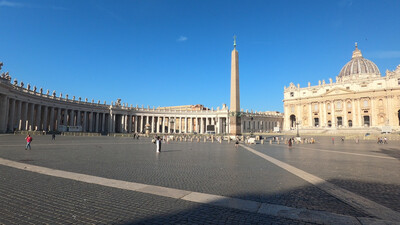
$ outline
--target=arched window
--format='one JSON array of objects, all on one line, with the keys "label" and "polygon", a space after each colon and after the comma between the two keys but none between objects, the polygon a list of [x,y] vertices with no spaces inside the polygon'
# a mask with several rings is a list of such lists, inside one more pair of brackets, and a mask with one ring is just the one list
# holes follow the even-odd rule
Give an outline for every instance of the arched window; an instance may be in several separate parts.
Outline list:
[{"label": "arched window", "polygon": [[383,100],[381,99],[379,99],[379,106],[382,107],[383,105]]},{"label": "arched window", "polygon": [[368,105],[368,100],[364,100],[363,102],[363,106],[366,107],[368,107],[369,103]]},{"label": "arched window", "polygon": [[351,127],[352,127],[352,120],[348,120],[348,126]]},{"label": "arched window", "polygon": [[327,109],[330,110],[331,110],[331,106],[328,102]]},{"label": "arched window", "polygon": [[350,109],[352,108],[351,102],[349,100],[347,103],[347,108]]}]

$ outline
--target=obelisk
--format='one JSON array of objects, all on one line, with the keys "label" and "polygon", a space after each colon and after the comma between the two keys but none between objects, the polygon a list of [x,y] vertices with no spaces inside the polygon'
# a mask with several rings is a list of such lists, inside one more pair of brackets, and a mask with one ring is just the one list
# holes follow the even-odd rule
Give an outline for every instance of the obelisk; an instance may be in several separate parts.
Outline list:
[{"label": "obelisk", "polygon": [[230,109],[230,113],[229,117],[230,123],[230,129],[229,133],[232,135],[240,135],[241,133],[241,127],[240,106],[240,101],[239,80],[239,71],[238,52],[236,49],[236,36],[234,36],[234,48],[231,54],[231,88]]}]

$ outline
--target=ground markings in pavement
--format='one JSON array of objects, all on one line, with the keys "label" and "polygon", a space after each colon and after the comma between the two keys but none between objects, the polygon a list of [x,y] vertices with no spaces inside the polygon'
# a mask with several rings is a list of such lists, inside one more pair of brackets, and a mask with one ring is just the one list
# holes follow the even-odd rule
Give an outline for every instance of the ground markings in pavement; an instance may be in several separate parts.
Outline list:
[{"label": "ground markings in pavement", "polygon": [[[3,159],[0,158],[0,164],[5,166],[46,175],[93,184],[96,184],[104,186],[150,194],[166,197],[184,200],[192,202],[202,203],[250,212],[291,219],[309,222],[335,224],[360,224],[358,220],[369,221],[368,218],[357,218],[350,216],[336,214],[327,212],[293,208],[289,207],[258,202],[222,196],[207,194],[157,186],[110,179],[88,175],[69,172],[21,163]],[[95,222],[90,220],[81,221],[81,222],[90,223]]]},{"label": "ground markings in pavement", "polygon": [[0,182],[0,224],[90,224],[211,224],[312,224],[296,220],[288,219],[240,210],[198,203],[137,192],[87,183],[40,174],[4,166],[0,166],[1,173],[0,179],[5,182]]},{"label": "ground markings in pavement", "polygon": [[240,146],[249,151],[259,156],[289,172],[301,178],[323,190],[339,199],[344,202],[348,204],[369,214],[382,219],[392,221],[400,221],[400,213],[363,197],[346,190],[326,181],[323,179],[306,172],[262,153],[242,144]]},{"label": "ground markings in pavement", "polygon": [[332,150],[320,149],[311,148],[302,146],[296,146],[296,148],[304,149],[308,150],[317,151],[333,153],[338,154],[344,154],[360,156],[369,157],[385,159],[397,160],[396,158],[392,157],[382,156],[366,154],[356,153],[336,151]]}]

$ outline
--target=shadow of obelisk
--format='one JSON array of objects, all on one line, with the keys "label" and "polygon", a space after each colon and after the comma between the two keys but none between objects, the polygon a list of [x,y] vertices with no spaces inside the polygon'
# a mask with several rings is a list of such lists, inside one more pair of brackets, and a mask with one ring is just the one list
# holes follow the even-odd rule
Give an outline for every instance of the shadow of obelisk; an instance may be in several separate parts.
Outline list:
[{"label": "shadow of obelisk", "polygon": [[234,48],[231,54],[231,88],[230,109],[229,114],[230,128],[229,133],[232,135],[240,135],[241,133],[241,125],[240,106],[240,102],[239,79],[239,71],[238,52],[236,49],[236,36],[234,36]]}]

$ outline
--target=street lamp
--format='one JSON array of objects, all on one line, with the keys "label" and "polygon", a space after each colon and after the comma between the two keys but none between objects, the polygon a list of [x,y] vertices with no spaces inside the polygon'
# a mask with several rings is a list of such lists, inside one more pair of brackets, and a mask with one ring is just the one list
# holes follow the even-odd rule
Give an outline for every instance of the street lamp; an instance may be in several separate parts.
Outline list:
[{"label": "street lamp", "polygon": [[298,121],[297,123],[296,121],[297,133],[296,137],[300,137],[299,132],[299,127],[300,121]]}]

